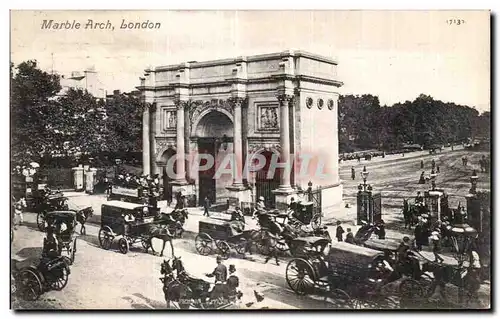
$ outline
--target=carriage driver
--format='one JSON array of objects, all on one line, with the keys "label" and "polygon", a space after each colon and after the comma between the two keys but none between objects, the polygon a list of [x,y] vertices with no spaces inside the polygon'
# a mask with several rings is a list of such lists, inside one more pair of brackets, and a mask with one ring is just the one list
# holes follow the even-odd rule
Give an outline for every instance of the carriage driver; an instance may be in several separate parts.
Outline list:
[{"label": "carriage driver", "polygon": [[223,296],[224,294],[225,286],[227,279],[227,268],[222,262],[222,257],[217,255],[216,259],[217,265],[213,272],[211,273],[207,273],[206,276],[209,277],[215,277],[215,284],[211,292],[211,299],[219,298]]}]

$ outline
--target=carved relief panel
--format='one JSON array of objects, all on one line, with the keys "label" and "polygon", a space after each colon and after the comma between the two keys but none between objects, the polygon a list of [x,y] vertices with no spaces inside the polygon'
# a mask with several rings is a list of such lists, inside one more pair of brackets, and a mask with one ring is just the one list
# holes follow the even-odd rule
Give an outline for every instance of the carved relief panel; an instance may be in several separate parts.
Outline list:
[{"label": "carved relief panel", "polygon": [[176,115],[176,111],[171,109],[163,108],[162,111],[162,129],[163,131],[174,130],[176,129],[177,121]]},{"label": "carved relief panel", "polygon": [[257,126],[258,130],[265,131],[279,131],[279,113],[278,104],[262,104],[257,106]]}]

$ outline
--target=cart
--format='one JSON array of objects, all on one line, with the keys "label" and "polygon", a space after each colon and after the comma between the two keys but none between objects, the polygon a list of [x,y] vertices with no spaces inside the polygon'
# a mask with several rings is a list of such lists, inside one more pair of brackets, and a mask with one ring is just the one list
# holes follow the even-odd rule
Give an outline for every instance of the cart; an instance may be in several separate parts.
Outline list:
[{"label": "cart", "polygon": [[237,235],[233,235],[231,229],[230,222],[216,219],[210,219],[212,220],[199,221],[199,233],[195,239],[195,247],[198,253],[205,256],[209,254],[213,251],[218,251],[222,258],[226,259],[229,258],[230,249],[235,249],[240,254],[244,255],[247,250],[248,245],[251,244],[251,238],[254,237],[255,231],[252,230],[244,231]]},{"label": "cart", "polygon": [[[119,251],[125,255],[132,245],[140,241],[145,249],[150,248],[150,236],[148,234],[149,227],[154,221],[154,216],[145,215],[143,211],[143,205],[120,201],[109,201],[101,206],[101,227],[99,231],[98,238],[100,247],[107,250],[110,249],[115,238],[120,237],[118,241]],[[135,222],[126,223],[124,217],[128,214],[134,216]],[[154,251],[153,246],[151,249]]]},{"label": "cart", "polygon": [[61,193],[57,193],[55,194],[49,195],[45,197],[40,199],[40,200],[36,205],[35,210],[37,213],[37,225],[40,231],[45,231],[46,223],[46,213],[53,211],[64,211],[68,210],[68,198]]},{"label": "cart", "polygon": [[364,247],[341,242],[337,242],[330,246],[324,238],[311,237],[309,238],[301,238],[294,240],[294,244],[298,247],[302,246],[302,253],[297,252],[297,256],[288,263],[286,270],[286,280],[290,288],[299,295],[316,294],[323,294],[333,299],[340,308],[358,308],[367,309],[393,308],[398,305],[396,296],[384,291],[384,287],[389,284],[392,272],[384,267],[384,254],[379,251]]},{"label": "cart", "polygon": [[[75,259],[77,243],[77,239],[75,235],[75,229],[77,222],[77,213],[73,211],[54,211],[52,212],[48,212],[45,217],[47,224],[55,226],[55,235],[58,241],[59,245],[59,250],[61,253],[65,252],[70,261],[69,263],[70,265],[74,263]],[[66,230],[62,231],[60,225],[66,224]]]},{"label": "cart", "polygon": [[322,221],[322,216],[320,212],[314,212],[314,202],[298,202],[295,207],[290,220],[291,225],[297,228],[302,228],[305,226],[311,226],[313,230],[319,229],[321,225]]}]

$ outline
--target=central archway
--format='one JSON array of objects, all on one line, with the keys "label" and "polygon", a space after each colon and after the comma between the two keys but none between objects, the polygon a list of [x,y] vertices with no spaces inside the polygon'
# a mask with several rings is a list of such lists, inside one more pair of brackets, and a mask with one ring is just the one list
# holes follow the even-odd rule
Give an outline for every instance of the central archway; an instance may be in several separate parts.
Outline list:
[{"label": "central archway", "polygon": [[[194,137],[197,141],[198,154],[207,154],[214,158],[214,165],[208,169],[198,170],[197,176],[199,204],[203,204],[206,196],[212,203],[224,201],[228,197],[229,193],[226,187],[232,185],[232,175],[228,174],[223,174],[220,176],[215,176],[217,170],[227,155],[233,154],[233,121],[225,114],[216,110],[211,110],[201,118],[193,129]],[[203,167],[208,163],[202,158],[199,164],[198,162],[199,167]]]}]

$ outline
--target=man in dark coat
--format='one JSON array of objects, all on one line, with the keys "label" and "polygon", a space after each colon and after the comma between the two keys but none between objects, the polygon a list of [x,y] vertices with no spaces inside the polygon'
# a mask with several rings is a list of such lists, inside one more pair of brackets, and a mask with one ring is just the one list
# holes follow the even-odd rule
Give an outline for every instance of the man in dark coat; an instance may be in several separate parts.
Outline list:
[{"label": "man in dark coat", "polygon": [[336,237],[339,242],[342,242],[343,240],[344,229],[342,228],[341,223],[342,222],[338,221],[337,222]]},{"label": "man in dark coat", "polygon": [[203,216],[205,216],[209,217],[210,200],[209,200],[208,196],[205,196],[203,204],[204,210],[204,212]]},{"label": "man in dark coat", "polygon": [[207,277],[215,277],[215,285],[211,293],[211,298],[214,298],[212,299],[223,297],[225,291],[225,287],[227,279],[227,268],[222,262],[222,257],[217,255],[216,259],[217,265],[213,272],[211,273],[206,274]]},{"label": "man in dark coat", "polygon": [[347,232],[345,240],[346,243],[355,244],[354,236],[352,232],[351,228],[347,228]]},{"label": "man in dark coat", "polygon": [[424,239],[426,231],[425,232],[424,226],[421,220],[420,220],[416,227],[415,226],[414,232],[416,247],[417,251],[421,251],[423,246],[425,242],[425,239]]},{"label": "man in dark coat", "polygon": [[355,171],[354,167],[351,167],[351,176],[352,180],[355,180]]}]

